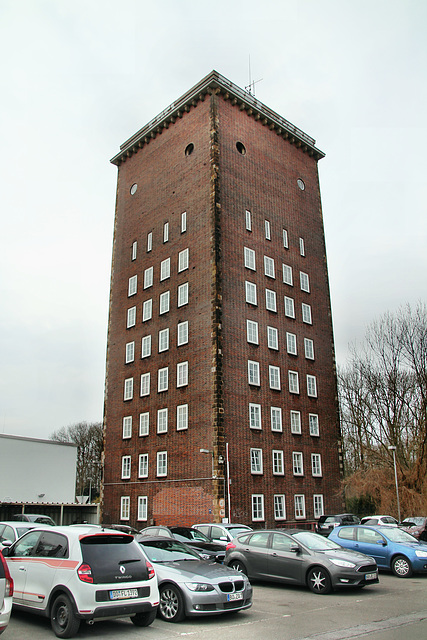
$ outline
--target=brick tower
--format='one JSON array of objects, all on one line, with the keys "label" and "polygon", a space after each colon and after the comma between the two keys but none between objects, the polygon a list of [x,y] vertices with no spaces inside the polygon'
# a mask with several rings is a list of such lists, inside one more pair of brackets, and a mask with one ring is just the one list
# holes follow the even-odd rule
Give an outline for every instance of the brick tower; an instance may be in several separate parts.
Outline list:
[{"label": "brick tower", "polygon": [[105,441],[103,523],[122,522],[141,528],[150,524],[183,524],[227,519],[256,527],[287,526],[291,523],[309,527],[323,512],[341,510],[338,407],[330,301],[317,163],[324,156],[310,137],[218,73],[212,72],[123,144],[111,162],[119,166],[112,266],[104,418]]}]

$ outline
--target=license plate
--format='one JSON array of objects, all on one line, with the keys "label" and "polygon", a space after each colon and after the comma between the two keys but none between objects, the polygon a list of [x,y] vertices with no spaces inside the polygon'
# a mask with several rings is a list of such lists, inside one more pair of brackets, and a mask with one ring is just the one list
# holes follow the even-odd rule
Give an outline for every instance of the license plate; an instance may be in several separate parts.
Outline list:
[{"label": "license plate", "polygon": [[232,593],[227,595],[227,600],[230,601],[242,600],[243,598],[243,594],[241,593]]},{"label": "license plate", "polygon": [[375,572],[371,573],[369,573],[365,574],[365,580],[375,580],[377,577],[377,573]]},{"label": "license plate", "polygon": [[116,600],[132,598],[137,598],[138,596],[138,590],[136,589],[123,589],[121,590],[114,590],[110,591],[110,599],[112,600]]}]

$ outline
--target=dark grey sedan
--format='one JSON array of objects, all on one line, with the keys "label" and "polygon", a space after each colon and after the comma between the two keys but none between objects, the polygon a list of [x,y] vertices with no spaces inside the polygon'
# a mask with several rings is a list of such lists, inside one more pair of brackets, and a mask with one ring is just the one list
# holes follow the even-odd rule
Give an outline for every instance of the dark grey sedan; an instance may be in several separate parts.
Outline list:
[{"label": "dark grey sedan", "polygon": [[227,545],[225,564],[246,574],[249,578],[263,580],[285,582],[290,584],[305,585],[315,594],[327,594],[339,587],[361,587],[378,582],[378,569],[374,559],[359,552],[348,553],[348,550],[318,534],[303,530],[292,529],[287,530],[263,530],[240,535]]}]

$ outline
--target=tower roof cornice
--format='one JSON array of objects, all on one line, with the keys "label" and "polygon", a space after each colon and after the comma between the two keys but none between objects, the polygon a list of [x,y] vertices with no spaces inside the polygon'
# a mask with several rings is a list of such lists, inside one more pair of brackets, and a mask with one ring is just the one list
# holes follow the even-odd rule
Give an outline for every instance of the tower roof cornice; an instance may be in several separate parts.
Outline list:
[{"label": "tower roof cornice", "polygon": [[250,93],[242,89],[217,72],[213,70],[182,96],[171,104],[121,145],[119,153],[111,159],[111,163],[119,165],[167,128],[197,104],[205,99],[207,95],[220,94],[225,99],[238,106],[241,110],[245,110],[248,116],[258,120],[263,124],[317,160],[323,158],[325,154],[314,145],[316,141],[294,125],[258,100]]}]

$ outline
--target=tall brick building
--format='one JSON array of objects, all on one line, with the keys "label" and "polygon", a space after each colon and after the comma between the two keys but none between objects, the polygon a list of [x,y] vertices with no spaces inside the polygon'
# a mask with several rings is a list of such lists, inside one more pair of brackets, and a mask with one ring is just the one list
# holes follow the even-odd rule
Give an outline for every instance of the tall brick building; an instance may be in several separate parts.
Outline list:
[{"label": "tall brick building", "polygon": [[149,524],[188,524],[225,518],[258,527],[313,522],[322,512],[341,510],[338,413],[332,323],[317,163],[323,156],[314,140],[214,70],[120,147],[112,162],[119,167],[112,267],[105,403],[105,459],[103,509],[103,522],[126,522],[141,528]]}]

